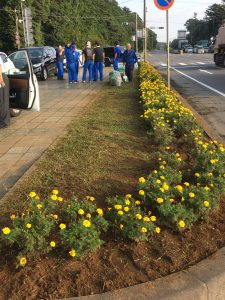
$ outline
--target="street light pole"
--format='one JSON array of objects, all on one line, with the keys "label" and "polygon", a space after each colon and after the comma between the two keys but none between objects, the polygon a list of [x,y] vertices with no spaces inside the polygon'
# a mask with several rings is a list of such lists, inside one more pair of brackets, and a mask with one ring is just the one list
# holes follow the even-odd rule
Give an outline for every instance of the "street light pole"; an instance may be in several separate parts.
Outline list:
[{"label": "street light pole", "polygon": [[171,85],[170,74],[170,52],[169,37],[169,12],[167,9],[166,14],[166,19],[167,35],[167,67],[168,83],[168,87],[170,90]]},{"label": "street light pole", "polygon": [[146,15],[147,11],[146,0],[144,0],[144,61],[146,61],[147,57],[147,20]]},{"label": "street light pole", "polygon": [[136,53],[138,53],[138,15],[136,12]]}]

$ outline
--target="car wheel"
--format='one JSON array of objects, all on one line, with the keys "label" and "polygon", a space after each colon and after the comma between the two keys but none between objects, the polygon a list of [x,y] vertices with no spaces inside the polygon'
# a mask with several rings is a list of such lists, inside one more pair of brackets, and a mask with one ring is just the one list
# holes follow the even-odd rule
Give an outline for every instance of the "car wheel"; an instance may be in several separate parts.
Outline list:
[{"label": "car wheel", "polygon": [[46,68],[44,67],[42,70],[41,80],[42,79],[44,81],[46,81],[48,78],[48,72]]},{"label": "car wheel", "polygon": [[16,117],[20,115],[22,111],[23,110],[12,108],[10,108],[10,113],[11,117]]}]

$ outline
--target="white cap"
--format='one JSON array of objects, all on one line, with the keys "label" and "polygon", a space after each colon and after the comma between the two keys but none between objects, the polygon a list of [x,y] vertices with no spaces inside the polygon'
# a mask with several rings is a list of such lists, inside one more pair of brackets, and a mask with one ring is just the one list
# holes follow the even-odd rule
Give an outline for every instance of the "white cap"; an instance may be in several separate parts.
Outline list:
[{"label": "white cap", "polygon": [[87,47],[90,48],[91,48],[91,42],[89,40],[87,43]]}]

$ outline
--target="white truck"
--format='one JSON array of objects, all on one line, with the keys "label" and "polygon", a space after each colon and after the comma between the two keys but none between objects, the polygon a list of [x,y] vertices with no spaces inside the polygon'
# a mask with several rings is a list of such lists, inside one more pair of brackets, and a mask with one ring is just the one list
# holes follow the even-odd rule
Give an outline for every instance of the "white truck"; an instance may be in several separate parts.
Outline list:
[{"label": "white truck", "polygon": [[214,50],[214,61],[216,65],[218,65],[225,66],[225,19],[222,25],[219,29],[219,30],[218,34],[216,38],[216,42]]}]

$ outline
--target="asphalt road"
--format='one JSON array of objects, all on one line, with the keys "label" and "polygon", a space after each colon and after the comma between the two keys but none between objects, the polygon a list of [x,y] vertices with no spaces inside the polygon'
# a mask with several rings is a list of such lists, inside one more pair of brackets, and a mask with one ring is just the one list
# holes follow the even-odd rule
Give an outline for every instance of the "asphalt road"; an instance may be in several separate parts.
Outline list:
[{"label": "asphalt road", "polygon": [[[202,115],[221,137],[225,139],[225,68],[215,66],[213,59],[213,54],[187,54],[181,55],[175,54],[171,54],[171,82],[174,88],[178,90],[189,102],[195,109],[198,113]],[[166,74],[167,65],[166,60],[166,52],[152,52],[149,57],[149,61],[164,75]]]}]

